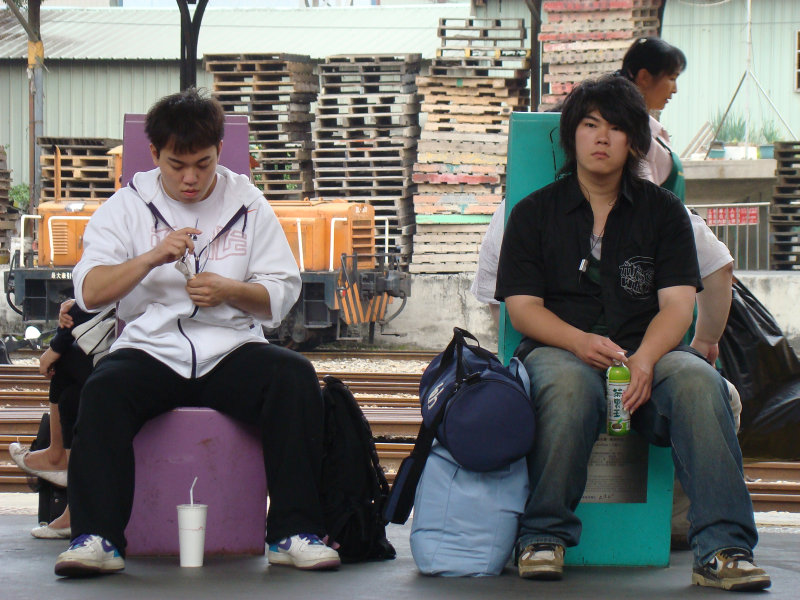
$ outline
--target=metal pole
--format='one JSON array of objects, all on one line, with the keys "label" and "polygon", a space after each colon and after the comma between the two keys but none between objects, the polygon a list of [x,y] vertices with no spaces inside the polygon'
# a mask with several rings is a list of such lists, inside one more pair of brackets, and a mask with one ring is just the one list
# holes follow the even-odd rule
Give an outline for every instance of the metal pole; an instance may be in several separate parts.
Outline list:
[{"label": "metal pole", "polygon": [[772,101],[768,94],[763,88],[754,73],[750,72],[750,75],[757,86],[777,115],[783,124],[787,129],[791,135],[793,140],[797,138],[791,128],[782,116],[779,110]]},{"label": "metal pole", "polygon": [[[752,64],[752,36],[751,27],[752,23],[751,0],[747,0],[746,43],[746,73],[750,73]],[[749,144],[749,128],[750,120],[749,87],[745,87],[745,126],[744,141],[746,149]]]},{"label": "metal pole", "polygon": [[[181,61],[180,74],[180,86],[181,90],[196,86],[197,54],[197,45],[201,23],[208,0],[176,0],[181,14],[181,48],[180,57]],[[189,12],[188,4],[197,4],[193,17]]]},{"label": "metal pole", "polygon": [[[745,71],[742,76],[732,97],[714,133],[712,142],[717,139],[717,135],[722,127],[734,101],[739,92],[744,81],[749,71]],[[711,144],[709,144],[706,154],[704,158],[707,158],[710,152]]]},{"label": "metal pole", "polygon": [[28,66],[27,70],[29,79],[30,117],[29,131],[30,137],[30,180],[31,184],[29,210],[34,210],[41,196],[41,178],[39,138],[43,135],[43,60],[44,56],[43,43],[39,41],[28,41]]}]

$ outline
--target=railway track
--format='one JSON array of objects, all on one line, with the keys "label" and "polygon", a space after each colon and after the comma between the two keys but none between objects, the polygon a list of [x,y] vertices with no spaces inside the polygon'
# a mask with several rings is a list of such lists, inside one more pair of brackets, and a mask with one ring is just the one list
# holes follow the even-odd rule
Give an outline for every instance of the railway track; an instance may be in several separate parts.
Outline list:
[{"label": "railway track", "polygon": [[[311,360],[325,360],[348,359],[356,358],[361,359],[390,360],[411,360],[430,361],[436,356],[438,352],[427,351],[391,350],[385,349],[379,350],[328,349],[330,350],[315,350],[302,352],[302,354]],[[38,359],[43,350],[24,349],[20,348],[12,353],[11,359]]]},{"label": "railway track", "polygon": [[[402,459],[410,453],[421,421],[418,399],[419,373],[372,373],[328,372],[319,370],[320,382],[324,375],[334,375],[346,383],[354,393],[373,430],[380,459],[391,483]],[[4,365],[0,367],[0,491],[29,491],[28,477],[12,463],[8,454],[8,444],[16,440],[27,445],[34,439],[42,414],[48,410],[48,380],[38,374],[36,366]],[[786,462],[750,462],[745,465],[745,473],[754,508],[758,511],[776,511],[800,512],[800,463]]]},{"label": "railway track", "polygon": [[339,351],[333,350],[328,351],[322,350],[303,352],[303,355],[312,360],[362,359],[377,360],[410,360],[430,362],[439,353],[428,351],[404,351],[382,350],[343,350]]}]

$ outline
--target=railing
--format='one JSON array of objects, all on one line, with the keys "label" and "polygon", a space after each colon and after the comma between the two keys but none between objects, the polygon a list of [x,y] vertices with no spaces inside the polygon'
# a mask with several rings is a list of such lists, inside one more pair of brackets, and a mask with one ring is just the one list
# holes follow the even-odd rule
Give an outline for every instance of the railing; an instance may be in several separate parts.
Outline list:
[{"label": "railing", "polygon": [[707,224],[721,242],[726,244],[734,259],[734,270],[770,270],[769,233],[769,210],[770,202],[751,202],[749,203],[707,204],[686,205],[705,219]]}]

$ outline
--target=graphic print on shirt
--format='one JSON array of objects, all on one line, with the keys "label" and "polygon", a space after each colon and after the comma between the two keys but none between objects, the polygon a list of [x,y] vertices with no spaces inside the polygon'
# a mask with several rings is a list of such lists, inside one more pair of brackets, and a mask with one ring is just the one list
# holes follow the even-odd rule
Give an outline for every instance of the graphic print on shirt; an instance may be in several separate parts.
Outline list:
[{"label": "graphic print on shirt", "polygon": [[[233,256],[244,256],[247,252],[247,234],[239,229],[229,229],[226,233],[212,243],[209,254],[209,260],[221,260]],[[222,227],[218,226],[215,231],[215,237]]]},{"label": "graphic print on shirt", "polygon": [[[210,249],[207,250],[208,254],[204,262],[208,260],[214,261],[223,259],[234,256],[245,256],[247,253],[247,234],[239,229],[230,229],[217,239],[216,236],[222,230],[222,226],[217,226],[212,237],[213,241]],[[174,230],[167,227],[154,227],[151,231],[151,247],[155,247]],[[195,251],[200,252],[202,248],[196,247]]]},{"label": "graphic print on shirt", "polygon": [[651,296],[655,290],[654,278],[655,278],[654,260],[650,257],[635,256],[627,259],[619,266],[620,276],[620,286],[633,297],[638,298],[645,298]]},{"label": "graphic print on shirt", "polygon": [[165,238],[173,231],[170,227],[164,226],[163,225],[159,227],[154,226],[151,230],[151,248],[154,248]]}]

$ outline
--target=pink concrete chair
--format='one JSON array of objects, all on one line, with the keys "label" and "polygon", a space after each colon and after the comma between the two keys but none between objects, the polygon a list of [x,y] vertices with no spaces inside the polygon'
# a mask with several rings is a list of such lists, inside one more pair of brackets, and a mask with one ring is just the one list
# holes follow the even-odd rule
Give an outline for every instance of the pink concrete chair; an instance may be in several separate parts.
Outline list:
[{"label": "pink concrete chair", "polygon": [[218,412],[208,408],[180,408],[164,414],[146,423],[134,440],[136,483],[132,515],[126,531],[128,555],[179,555],[176,505],[189,503],[189,491],[195,476],[199,478],[193,490],[194,502],[208,505],[205,546],[207,555],[220,554],[240,554],[263,555],[265,551],[266,509],[267,489],[260,436],[256,430]]}]

